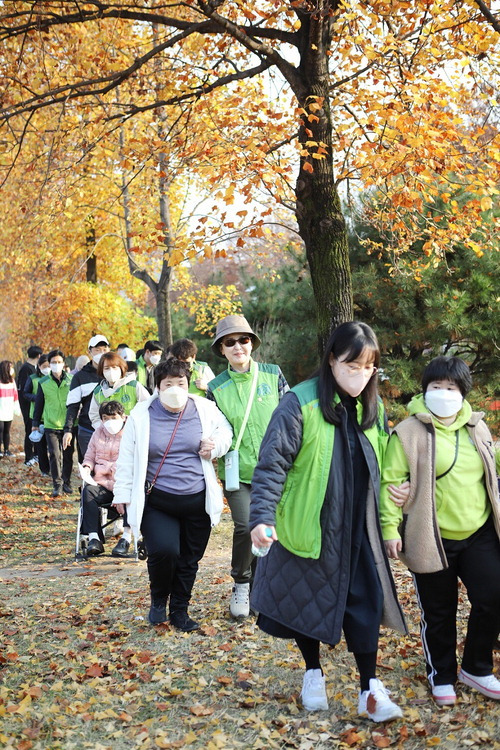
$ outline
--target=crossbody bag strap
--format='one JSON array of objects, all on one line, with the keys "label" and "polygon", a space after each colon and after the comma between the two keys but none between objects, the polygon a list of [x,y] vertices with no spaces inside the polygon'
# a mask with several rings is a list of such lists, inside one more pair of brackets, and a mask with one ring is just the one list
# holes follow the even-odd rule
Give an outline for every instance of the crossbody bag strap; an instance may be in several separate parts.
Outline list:
[{"label": "crossbody bag strap", "polygon": [[456,430],[455,433],[456,437],[455,444],[455,452],[453,461],[449,468],[443,473],[438,476],[436,476],[436,480],[438,480],[442,478],[448,474],[453,468],[457,460],[458,455],[459,443],[459,430]]},{"label": "crossbody bag strap", "polygon": [[242,439],[249,417],[250,412],[253,402],[256,390],[258,375],[258,365],[259,364],[255,363],[255,370],[254,370],[250,393],[243,421],[240,429],[238,435],[235,445],[234,450],[238,452]]},{"label": "crossbody bag strap", "polygon": [[163,455],[157,470],[151,483],[147,483],[146,493],[148,496],[151,492],[155,484],[164,462],[169,451],[172,445],[173,441],[181,420],[186,408],[186,405],[180,413],[173,430],[171,437]]}]

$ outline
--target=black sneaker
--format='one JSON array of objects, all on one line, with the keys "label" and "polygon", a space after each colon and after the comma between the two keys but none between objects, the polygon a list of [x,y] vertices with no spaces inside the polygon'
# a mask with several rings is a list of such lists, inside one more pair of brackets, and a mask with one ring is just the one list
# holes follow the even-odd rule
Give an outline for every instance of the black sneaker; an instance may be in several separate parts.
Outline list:
[{"label": "black sneaker", "polygon": [[66,494],[73,494],[73,490],[72,486],[68,483],[64,483],[63,486],[63,492]]},{"label": "black sneaker", "polygon": [[148,614],[148,618],[149,622],[153,625],[160,624],[166,622],[167,618],[166,611],[166,606],[167,598],[155,598],[151,597],[151,606]]},{"label": "black sneaker", "polygon": [[122,537],[118,542],[111,552],[112,557],[127,557],[129,551],[130,543]]},{"label": "black sneaker", "polygon": [[57,498],[55,497],[60,497],[62,494],[62,490],[60,486],[55,484],[52,493],[52,497]]},{"label": "black sneaker", "polygon": [[170,613],[170,622],[175,628],[180,630],[184,632],[191,632],[195,630],[200,628],[200,625],[195,621],[189,617],[187,611],[183,610],[178,610]]},{"label": "black sneaker", "polygon": [[5,456],[3,457],[12,457],[14,454],[9,450],[5,450],[3,455]]}]

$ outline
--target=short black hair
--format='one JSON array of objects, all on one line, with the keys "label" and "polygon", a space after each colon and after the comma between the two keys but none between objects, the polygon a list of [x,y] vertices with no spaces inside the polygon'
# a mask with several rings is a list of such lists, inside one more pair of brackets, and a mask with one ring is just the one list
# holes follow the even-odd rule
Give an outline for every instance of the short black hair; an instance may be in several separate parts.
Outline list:
[{"label": "short black hair", "polygon": [[63,352],[59,349],[54,349],[49,352],[47,356],[47,360],[50,362],[53,357],[59,356],[63,358],[65,361],[65,356]]},{"label": "short black hair", "polygon": [[38,346],[34,345],[30,346],[27,350],[27,356],[30,358],[34,358],[40,356],[43,352],[42,348]]},{"label": "short black hair", "polygon": [[124,416],[125,414],[125,410],[122,404],[114,399],[110,401],[106,401],[101,404],[99,408],[99,415],[102,419],[103,416],[113,416],[117,415]]},{"label": "short black hair", "polygon": [[155,382],[156,387],[159,387],[161,381],[167,377],[179,377],[186,376],[189,385],[191,374],[190,365],[183,361],[174,358],[170,358],[159,363],[154,370]]},{"label": "short black hair", "polygon": [[144,351],[150,351],[159,350],[163,351],[163,347],[159,341],[155,340],[148,340],[144,345]]},{"label": "short black hair", "polygon": [[437,356],[426,367],[422,376],[422,390],[425,395],[428,386],[431,382],[443,380],[450,380],[458,386],[463,397],[465,397],[472,388],[472,378],[469,367],[463,360],[458,357]]},{"label": "short black hair", "polygon": [[128,344],[126,343],[121,343],[115,348],[119,349],[124,348],[129,348]]},{"label": "short black hair", "polygon": [[182,338],[175,341],[169,348],[172,355],[174,357],[181,360],[185,360],[189,357],[195,358],[197,354],[197,347],[195,343],[191,340],[187,338]]}]

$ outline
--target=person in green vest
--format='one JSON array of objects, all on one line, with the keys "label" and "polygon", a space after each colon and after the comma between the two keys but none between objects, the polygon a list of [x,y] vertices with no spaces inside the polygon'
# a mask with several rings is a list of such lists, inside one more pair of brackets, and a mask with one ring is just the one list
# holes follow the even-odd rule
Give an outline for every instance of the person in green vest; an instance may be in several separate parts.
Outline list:
[{"label": "person in green vest", "polygon": [[[27,378],[24,388],[24,398],[30,405],[29,414],[30,424],[33,418],[36,396],[40,380],[45,377],[50,375],[51,370],[48,361],[48,356],[45,354],[41,354],[34,373]],[[42,477],[50,477],[50,467],[45,434],[43,434],[40,440],[33,444],[33,448],[35,456],[30,465],[38,464]]]},{"label": "person in green vest", "polygon": [[383,456],[388,437],[384,408],[377,394],[377,372],[381,355],[374,331],[365,323],[349,322],[341,324],[328,340],[318,375],[295,386],[275,410],[261,445],[259,461],[253,475],[250,520],[251,538],[259,556],[250,603],[259,613],[257,624],[263,631],[275,637],[294,639],[302,654],[306,667],[301,694],[302,704],[307,711],[328,709],[325,680],[320,661],[320,642],[335,646],[343,633],[349,650],[354,655],[360,678],[358,713],[378,722],[401,718],[402,710],[390,699],[389,692],[376,675],[380,623],[407,632],[384,546],[377,509]]},{"label": "person in green vest", "polygon": [[48,353],[48,360],[51,372],[49,376],[41,378],[35,400],[35,405],[32,423],[32,432],[37,431],[40,424],[44,425],[49,457],[50,471],[53,483],[53,497],[61,496],[62,492],[70,495],[73,491],[71,485],[71,479],[73,459],[73,448],[71,444],[64,449],[62,444],[66,417],[66,400],[70,388],[71,376],[65,370],[65,355],[60,349],[55,349]]},{"label": "person in green vest", "polygon": [[212,349],[216,355],[228,361],[227,369],[208,384],[207,398],[214,401],[232,426],[234,435],[231,447],[231,463],[235,466],[235,451],[237,450],[239,466],[235,484],[228,482],[226,476],[226,461],[220,458],[218,467],[219,477],[223,482],[225,493],[231,512],[234,525],[232,545],[231,576],[234,582],[230,603],[230,613],[233,618],[246,618],[250,611],[250,586],[253,576],[253,558],[249,528],[250,488],[254,469],[257,463],[261,442],[272,414],[282,397],[290,388],[278,365],[256,362],[252,357],[252,353],[262,342],[242,315],[230,315],[218,321]]},{"label": "person in green vest", "polygon": [[155,382],[154,373],[155,368],[163,358],[163,348],[160,342],[156,340],[147,340],[144,346],[143,352],[137,358],[137,379],[148,391],[151,395],[155,387],[154,382]]},{"label": "person in green vest", "polygon": [[94,429],[101,423],[100,406],[107,401],[118,401],[122,406],[127,417],[137,403],[148,399],[150,395],[145,387],[138,382],[136,373],[128,371],[127,363],[121,356],[114,352],[108,352],[101,357],[97,369],[97,373],[100,381],[93,392],[89,408],[89,418]]},{"label": "person in green vest", "polygon": [[196,360],[197,352],[197,346],[191,339],[183,338],[175,341],[170,348],[170,355],[181,361],[187,362],[190,366],[191,372],[191,378],[189,386],[189,393],[205,397],[209,382],[215,378],[213,371],[207,363]]}]

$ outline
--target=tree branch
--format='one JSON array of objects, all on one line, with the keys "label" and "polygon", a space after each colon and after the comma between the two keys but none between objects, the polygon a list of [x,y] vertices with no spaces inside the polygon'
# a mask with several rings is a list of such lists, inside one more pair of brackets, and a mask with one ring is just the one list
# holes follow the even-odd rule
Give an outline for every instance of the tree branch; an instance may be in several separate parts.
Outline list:
[{"label": "tree branch", "polygon": [[479,9],[484,17],[491,25],[496,32],[500,34],[500,21],[496,17],[491,11],[483,0],[474,0]]}]

